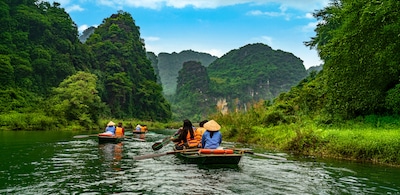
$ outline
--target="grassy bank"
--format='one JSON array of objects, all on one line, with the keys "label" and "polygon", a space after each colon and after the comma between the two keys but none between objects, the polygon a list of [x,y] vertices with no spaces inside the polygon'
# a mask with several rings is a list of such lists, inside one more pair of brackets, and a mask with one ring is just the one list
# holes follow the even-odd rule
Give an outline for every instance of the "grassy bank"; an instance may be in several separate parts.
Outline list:
[{"label": "grassy bank", "polygon": [[146,121],[134,119],[123,119],[107,118],[101,119],[96,123],[91,123],[83,121],[67,121],[53,116],[49,116],[44,113],[39,111],[35,113],[23,113],[13,112],[6,114],[0,114],[0,130],[33,130],[31,131],[40,130],[55,130],[78,131],[86,130],[89,131],[99,132],[103,131],[107,124],[110,120],[116,122],[114,123],[122,122],[124,127],[127,129],[132,129],[138,124],[143,124],[147,125],[149,129],[178,129],[182,124],[182,122],[174,122],[164,123],[153,121]]},{"label": "grassy bank", "polygon": [[339,126],[319,126],[314,122],[310,120],[296,123],[282,124],[268,127],[262,126],[241,126],[238,124],[223,124],[222,132],[226,141],[234,141],[255,144],[263,148],[271,150],[284,151],[296,154],[343,159],[384,164],[396,166],[400,166],[400,127],[397,123],[397,119],[393,118],[387,122],[382,122],[381,118],[375,122],[371,123],[364,121],[350,121]]}]

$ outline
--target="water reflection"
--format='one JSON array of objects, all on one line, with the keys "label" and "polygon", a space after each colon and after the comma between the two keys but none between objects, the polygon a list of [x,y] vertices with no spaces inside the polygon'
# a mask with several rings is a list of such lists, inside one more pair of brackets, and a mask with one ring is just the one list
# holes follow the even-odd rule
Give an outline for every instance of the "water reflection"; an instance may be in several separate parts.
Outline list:
[{"label": "water reflection", "polygon": [[132,138],[133,136],[134,140],[139,141],[146,141],[146,133],[133,133]]},{"label": "water reflection", "polygon": [[100,160],[101,161],[105,164],[109,164],[110,168],[113,170],[117,171],[121,171],[121,164],[120,162],[122,158],[123,154],[123,143],[121,142],[119,143],[109,143],[99,144],[98,146],[99,150]]}]

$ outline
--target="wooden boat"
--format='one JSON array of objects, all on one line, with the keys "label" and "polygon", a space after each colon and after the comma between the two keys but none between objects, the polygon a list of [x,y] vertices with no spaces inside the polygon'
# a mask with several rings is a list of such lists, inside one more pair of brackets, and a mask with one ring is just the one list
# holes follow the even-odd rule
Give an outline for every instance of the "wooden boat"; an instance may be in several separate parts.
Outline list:
[{"label": "wooden boat", "polygon": [[[240,161],[243,155],[243,152],[236,151],[231,149],[201,149],[193,151],[177,152],[174,154],[179,158],[183,160],[187,163],[194,164],[210,165],[214,164],[219,165],[237,165]],[[174,151],[178,151],[180,150],[176,150]]]},{"label": "wooden boat", "polygon": [[106,143],[120,143],[124,138],[125,137],[115,136],[107,132],[106,133],[102,133],[98,134],[98,138],[99,144]]},{"label": "wooden boat", "polygon": [[147,125],[140,125],[142,126],[138,126],[131,132],[134,134],[143,134],[147,133],[148,130]]},{"label": "wooden boat", "polygon": [[99,144],[108,143],[119,143],[124,139],[123,137],[109,136],[103,136],[99,135],[98,138]]}]

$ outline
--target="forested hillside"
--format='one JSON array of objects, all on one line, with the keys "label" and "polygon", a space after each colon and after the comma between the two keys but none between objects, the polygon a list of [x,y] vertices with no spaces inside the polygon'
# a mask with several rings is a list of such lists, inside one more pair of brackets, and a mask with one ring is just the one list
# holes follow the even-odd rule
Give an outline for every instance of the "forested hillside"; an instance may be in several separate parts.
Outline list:
[{"label": "forested hillside", "polygon": [[130,14],[121,11],[117,14],[113,14],[110,18],[106,18],[103,22],[85,42],[93,52],[99,66],[93,70],[98,76],[101,84],[99,91],[103,101],[110,107],[112,116],[120,118],[131,117],[150,120],[164,120],[169,119],[171,115],[169,105],[164,98],[162,94],[162,87],[157,82],[155,72],[150,62],[147,58],[143,40],[140,37],[139,29],[135,24],[135,22]]},{"label": "forested hillside", "polygon": [[211,88],[213,97],[217,99],[226,99],[229,109],[233,108],[244,109],[246,104],[260,100],[272,100],[281,93],[289,91],[291,87],[296,85],[302,79],[307,75],[307,73],[303,64],[302,60],[290,53],[279,50],[274,50],[265,44],[257,43],[247,45],[240,48],[232,50],[212,63],[207,69],[211,82]]},{"label": "forested hillside", "polygon": [[34,4],[34,0],[29,3],[20,3],[23,1],[1,1],[0,4],[0,53],[1,67],[0,76],[2,89],[8,89],[16,92],[19,91],[23,94],[30,92],[43,96],[48,96],[51,88],[57,86],[63,79],[79,70],[87,70],[93,67],[93,60],[84,45],[79,44],[77,28],[75,24],[64,10],[59,8],[59,4],[55,3],[51,5],[47,3]]},{"label": "forested hillside", "polygon": [[95,127],[100,117],[136,118],[146,120],[169,120],[171,116],[170,106],[162,96],[162,87],[158,84],[151,62],[147,59],[143,41],[140,37],[139,29],[135,24],[130,14],[121,11],[104,20],[101,26],[97,27],[84,45],[79,41],[77,27],[70,17],[59,4],[39,1],[10,1],[0,1],[0,101],[0,117],[3,127],[11,127],[15,129],[42,129],[66,126],[75,124],[87,127]]},{"label": "forested hillside", "polygon": [[201,62],[192,61],[188,61],[183,64],[182,69],[178,72],[177,90],[171,101],[173,116],[174,119],[181,119],[190,118],[191,120],[198,121],[205,118],[209,115],[215,111],[213,103],[215,102],[210,99],[210,90],[209,85],[210,81],[207,72],[206,67],[202,66]]},{"label": "forested hillside", "polygon": [[272,50],[269,46],[259,43],[244,46],[238,49],[234,49],[212,63],[208,67],[204,67],[201,63],[192,61],[185,62],[183,68],[179,72],[177,92],[171,102],[174,115],[174,119],[181,119],[189,116],[195,120],[200,120],[217,111],[227,112],[241,110],[246,111],[247,107],[260,100],[272,100],[282,92],[287,92],[307,75],[303,62],[292,54],[280,50],[276,51]]},{"label": "forested hillside", "polygon": [[151,62],[151,64],[155,72],[157,79],[157,83],[161,85],[162,85],[159,71],[158,66],[158,59],[156,55],[152,52],[146,52],[147,59],[148,58]]},{"label": "forested hillside", "polygon": [[190,50],[186,50],[179,53],[172,52],[171,54],[167,53],[162,53],[158,54],[157,58],[158,62],[158,67],[159,71],[164,94],[168,96],[175,95],[176,91],[178,72],[182,69],[184,62],[191,61],[199,61],[202,65],[206,67],[218,58],[209,54],[197,52]]}]

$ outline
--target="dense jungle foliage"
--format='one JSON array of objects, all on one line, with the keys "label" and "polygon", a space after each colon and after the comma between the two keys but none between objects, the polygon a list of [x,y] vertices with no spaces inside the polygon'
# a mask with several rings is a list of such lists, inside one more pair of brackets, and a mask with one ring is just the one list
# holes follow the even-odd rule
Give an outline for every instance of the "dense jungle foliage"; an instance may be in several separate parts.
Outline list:
[{"label": "dense jungle foliage", "polygon": [[[347,0],[332,0],[328,7],[313,13],[319,22],[315,30],[316,35],[304,44],[317,50],[324,62],[323,70],[319,72],[313,72],[306,77],[289,91],[279,95],[268,108],[273,115],[300,119],[305,117],[314,119],[322,124],[329,124],[371,115],[385,116],[399,114],[400,100],[399,96],[400,58],[397,54],[400,47],[400,42],[398,38],[400,30],[400,14],[394,11],[400,7],[400,2],[392,0],[384,1],[375,1],[365,0],[361,1]],[[208,74],[212,77],[212,73],[208,69]]]},{"label": "dense jungle foliage", "polygon": [[399,114],[400,99],[398,98],[400,69],[400,56],[396,54],[400,47],[400,42],[398,38],[400,30],[400,14],[394,11],[400,7],[400,2],[395,0],[381,1],[364,0],[360,1],[348,0],[339,1],[335,0],[327,7],[314,13],[314,15],[320,22],[316,29],[316,36],[305,44],[318,50],[321,59],[325,62],[323,70],[314,81],[310,81],[301,88],[305,90],[315,90],[313,94],[319,94],[313,102],[318,102],[319,109],[327,118],[332,120],[351,119],[372,114],[381,115],[388,115]]},{"label": "dense jungle foliage", "polygon": [[304,154],[326,156],[400,165],[399,139],[400,129],[399,111],[400,105],[400,58],[397,54],[400,48],[400,13],[395,10],[400,10],[400,1],[394,0],[381,1],[365,0],[332,0],[328,6],[313,13],[319,22],[315,30],[316,36],[304,43],[308,46],[316,49],[324,62],[322,71],[318,73],[314,72],[300,82],[288,92],[282,93],[272,102],[262,101],[252,105],[250,110],[245,113],[230,113],[226,115],[217,114],[212,117],[222,123],[224,138],[228,140],[255,143],[263,147],[272,148]]},{"label": "dense jungle foliage", "polygon": [[112,116],[119,118],[127,118],[131,117],[135,118],[151,120],[168,120],[171,116],[169,103],[165,100],[162,94],[162,87],[157,83],[157,79],[151,63],[147,58],[143,40],[140,37],[139,27],[136,26],[132,16],[128,13],[120,11],[118,14],[113,14],[110,18],[106,18],[103,22],[94,32],[85,43],[93,51],[96,61],[99,65],[98,69],[94,70],[101,84],[99,93],[103,100],[109,106]]},{"label": "dense jungle foliage", "polygon": [[139,29],[136,25],[130,14],[121,11],[104,20],[83,45],[79,40],[77,27],[70,17],[58,3],[51,3],[34,0],[7,0],[0,2],[0,79],[0,120],[3,128],[14,129],[48,129],[75,125],[89,128],[96,127],[100,117],[135,118],[146,120],[168,121],[171,117],[170,105],[164,98],[162,94],[162,87],[158,84],[151,62],[147,59],[143,41],[140,37]]}]

